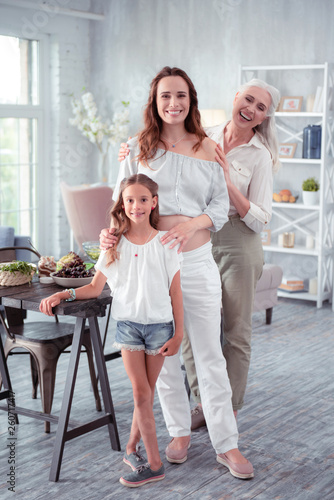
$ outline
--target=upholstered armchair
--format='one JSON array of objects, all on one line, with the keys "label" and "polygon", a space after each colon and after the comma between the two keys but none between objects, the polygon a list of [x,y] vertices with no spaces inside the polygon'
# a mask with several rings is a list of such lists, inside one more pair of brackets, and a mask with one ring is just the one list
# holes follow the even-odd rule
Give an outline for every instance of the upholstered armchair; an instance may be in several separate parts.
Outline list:
[{"label": "upholstered armchair", "polygon": [[99,239],[99,234],[102,228],[109,227],[110,221],[109,213],[113,203],[112,199],[113,189],[107,186],[82,186],[72,187],[61,181],[61,190],[64,204],[69,224],[76,242],[78,244],[80,251],[83,251],[82,244],[85,241],[95,241]]}]

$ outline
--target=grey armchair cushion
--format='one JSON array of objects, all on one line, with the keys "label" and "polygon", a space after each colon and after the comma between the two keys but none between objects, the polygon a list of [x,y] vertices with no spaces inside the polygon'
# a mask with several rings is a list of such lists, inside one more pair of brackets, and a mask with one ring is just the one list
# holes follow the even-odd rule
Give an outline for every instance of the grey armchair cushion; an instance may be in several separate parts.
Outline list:
[{"label": "grey armchair cushion", "polygon": [[[30,252],[26,250],[17,250],[16,253],[16,259],[28,262],[36,262],[38,259]],[[29,236],[15,236],[14,242],[14,246],[28,247],[29,248],[31,246],[29,242]]]},{"label": "grey armchair cushion", "polygon": [[[29,236],[15,236],[14,227],[8,226],[0,226],[0,248],[5,247],[22,246],[26,247],[30,247],[29,240]],[[31,252],[24,250],[16,250],[16,260],[20,260],[24,261],[31,262],[32,256]],[[8,258],[4,255],[2,255],[2,260],[5,261],[12,260],[15,258],[12,251],[8,251]]]},{"label": "grey armchair cushion", "polygon": [[14,246],[14,228],[9,226],[0,226],[0,247]]}]

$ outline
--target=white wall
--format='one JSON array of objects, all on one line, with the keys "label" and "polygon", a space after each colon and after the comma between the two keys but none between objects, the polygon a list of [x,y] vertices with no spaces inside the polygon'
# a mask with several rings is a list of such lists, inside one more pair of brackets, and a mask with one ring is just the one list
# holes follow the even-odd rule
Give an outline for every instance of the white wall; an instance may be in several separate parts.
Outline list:
[{"label": "white wall", "polygon": [[[132,122],[132,132],[136,131],[140,125],[141,110],[147,99],[149,83],[158,70],[166,65],[182,67],[192,79],[198,92],[200,108],[223,108],[230,114],[234,94],[237,89],[239,65],[291,64],[308,64],[334,60],[334,32],[333,28],[334,0],[132,0],[104,0],[105,22],[92,24],[91,37],[91,84],[98,97],[102,97],[115,105],[121,99],[129,100],[131,104]],[[284,86],[281,90],[284,96]]]},{"label": "white wall", "polygon": [[[131,124],[129,129],[133,135],[141,125],[142,110],[147,98],[150,81],[163,65],[179,66],[190,75],[198,92],[200,108],[224,107],[229,115],[239,78],[238,71],[239,64],[297,64],[333,61],[334,35],[332,25],[334,10],[334,0],[222,0],[54,0],[50,3],[68,8],[105,14],[105,21],[91,21],[44,11],[40,0],[35,0],[37,11],[0,5],[0,32],[24,34],[25,30],[47,35],[50,41],[50,58],[51,78],[50,87],[51,119],[50,157],[44,168],[51,173],[51,191],[46,200],[51,209],[49,246],[42,251],[53,252],[57,257],[69,250],[68,227],[59,191],[59,181],[64,178],[70,185],[93,181],[97,163],[96,150],[68,122],[70,115],[70,93],[79,94],[83,86],[93,91],[102,116],[109,116],[119,108],[121,99],[130,101]],[[115,150],[111,155],[114,180],[118,169]],[[280,92],[285,93],[284,81]]]}]

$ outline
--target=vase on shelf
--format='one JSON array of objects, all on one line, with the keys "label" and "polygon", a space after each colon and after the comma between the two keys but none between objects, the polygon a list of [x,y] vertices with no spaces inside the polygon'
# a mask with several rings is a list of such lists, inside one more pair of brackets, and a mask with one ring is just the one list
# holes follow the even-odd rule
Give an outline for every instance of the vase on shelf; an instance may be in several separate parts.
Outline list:
[{"label": "vase on shelf", "polygon": [[108,152],[104,152],[106,153],[100,153],[99,157],[98,174],[98,180],[104,184],[107,184],[109,179],[109,163]]},{"label": "vase on shelf", "polygon": [[319,191],[302,191],[303,201],[304,205],[310,206],[319,204]]}]

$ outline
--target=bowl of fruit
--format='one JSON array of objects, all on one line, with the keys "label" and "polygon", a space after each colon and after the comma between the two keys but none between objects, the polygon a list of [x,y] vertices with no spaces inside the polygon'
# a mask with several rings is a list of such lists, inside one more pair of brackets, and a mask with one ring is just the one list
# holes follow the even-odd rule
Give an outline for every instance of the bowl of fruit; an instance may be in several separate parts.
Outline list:
[{"label": "bowl of fruit", "polygon": [[57,261],[57,270],[50,275],[55,283],[66,288],[73,288],[83,286],[90,283],[94,276],[94,272],[93,265],[89,263],[84,263],[80,256],[73,252],[70,252]]},{"label": "bowl of fruit", "polygon": [[98,259],[101,252],[100,245],[99,241],[87,241],[82,243],[82,246],[86,254],[91,262],[96,263]]},{"label": "bowl of fruit", "polygon": [[273,201],[279,203],[296,203],[296,200],[297,202],[299,196],[298,193],[290,191],[289,189],[281,189],[280,191],[276,192],[273,193]]}]

